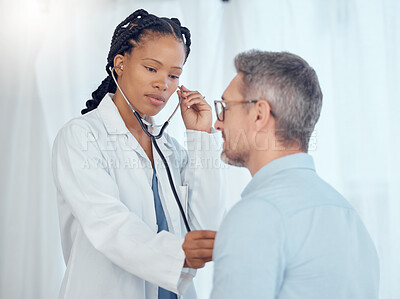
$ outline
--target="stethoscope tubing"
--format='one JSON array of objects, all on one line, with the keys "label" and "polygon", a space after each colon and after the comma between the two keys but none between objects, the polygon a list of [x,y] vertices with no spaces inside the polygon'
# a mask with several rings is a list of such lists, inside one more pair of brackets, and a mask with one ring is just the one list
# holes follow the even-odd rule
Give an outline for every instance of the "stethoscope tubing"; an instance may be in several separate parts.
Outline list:
[{"label": "stethoscope tubing", "polygon": [[152,142],[162,161],[166,169],[170,185],[172,190],[183,220],[186,228],[187,232],[191,231],[189,224],[182,206],[174,184],[170,169],[166,159],[159,148],[155,137],[151,137]]},{"label": "stethoscope tubing", "polygon": [[[168,119],[163,125],[154,125],[146,123],[145,124],[143,119],[137,111],[135,111],[125,96],[116,79],[114,75],[114,71],[115,67],[110,68],[112,78],[128,105],[131,110],[138,121],[143,131],[150,137],[152,142],[164,165],[166,169],[167,174],[170,186],[174,195],[175,199],[179,209],[186,228],[187,232],[190,232],[191,230],[186,216],[174,184],[172,175],[169,166],[165,157],[157,144],[156,139],[162,138],[162,135],[169,124],[170,120],[177,110],[179,105],[179,102],[172,114]],[[147,129],[147,125],[154,127],[161,127],[160,132],[156,135],[151,134]]]}]

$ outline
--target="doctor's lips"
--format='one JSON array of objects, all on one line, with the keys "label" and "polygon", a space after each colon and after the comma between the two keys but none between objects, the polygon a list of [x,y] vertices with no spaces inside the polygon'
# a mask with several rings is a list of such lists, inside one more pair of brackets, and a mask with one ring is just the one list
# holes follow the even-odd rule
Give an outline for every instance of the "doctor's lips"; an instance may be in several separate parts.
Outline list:
[{"label": "doctor's lips", "polygon": [[145,96],[149,99],[152,104],[158,106],[163,105],[165,102],[165,98],[163,96],[155,94],[146,94]]}]

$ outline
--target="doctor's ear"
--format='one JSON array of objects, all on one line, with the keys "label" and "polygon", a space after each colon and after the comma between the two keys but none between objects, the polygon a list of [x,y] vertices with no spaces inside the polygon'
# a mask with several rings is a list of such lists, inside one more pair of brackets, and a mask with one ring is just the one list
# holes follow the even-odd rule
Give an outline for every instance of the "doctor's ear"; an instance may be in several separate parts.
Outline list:
[{"label": "doctor's ear", "polygon": [[115,56],[114,61],[115,72],[116,72],[119,77],[122,73],[123,69],[123,63],[125,59],[126,58],[122,55],[119,54]]}]

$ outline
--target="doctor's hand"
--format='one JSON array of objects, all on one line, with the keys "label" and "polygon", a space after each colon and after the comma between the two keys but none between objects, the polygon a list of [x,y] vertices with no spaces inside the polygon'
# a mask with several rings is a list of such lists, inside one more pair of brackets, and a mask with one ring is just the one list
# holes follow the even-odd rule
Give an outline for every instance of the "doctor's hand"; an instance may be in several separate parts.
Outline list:
[{"label": "doctor's hand", "polygon": [[195,269],[202,268],[208,262],[212,260],[213,249],[214,245],[214,240],[216,235],[216,231],[204,230],[199,230],[197,231],[193,231],[186,234],[182,247],[185,253],[186,258],[185,260],[184,267],[187,267]]},{"label": "doctor's hand", "polygon": [[211,133],[212,121],[212,111],[210,105],[206,101],[204,97],[197,91],[191,91],[182,85],[181,88],[182,91],[178,90],[177,92],[178,96],[181,101],[180,107],[183,120],[187,129],[199,131],[203,131]]}]

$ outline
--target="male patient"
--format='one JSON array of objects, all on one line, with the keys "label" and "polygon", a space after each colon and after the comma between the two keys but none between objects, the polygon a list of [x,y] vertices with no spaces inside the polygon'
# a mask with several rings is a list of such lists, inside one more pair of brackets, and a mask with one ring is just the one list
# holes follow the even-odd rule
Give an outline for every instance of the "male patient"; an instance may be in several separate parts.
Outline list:
[{"label": "male patient", "polygon": [[213,256],[215,264],[212,299],[256,298],[303,299],[361,299],[378,298],[379,266],[377,254],[373,243],[359,216],[347,200],[316,174],[312,157],[307,153],[310,136],[319,117],[322,103],[322,95],[316,73],[301,57],[285,52],[264,52],[252,50],[238,55],[235,60],[237,74],[225,91],[221,101],[215,101],[218,118],[214,127],[221,131],[224,139],[222,159],[232,165],[248,168],[253,178],[242,193],[242,198],[227,215],[216,237]]}]

